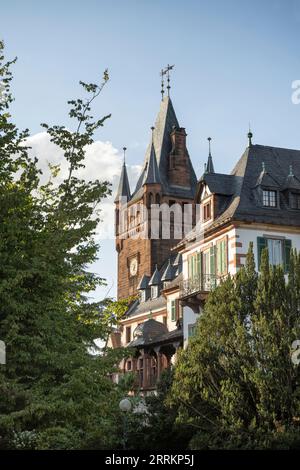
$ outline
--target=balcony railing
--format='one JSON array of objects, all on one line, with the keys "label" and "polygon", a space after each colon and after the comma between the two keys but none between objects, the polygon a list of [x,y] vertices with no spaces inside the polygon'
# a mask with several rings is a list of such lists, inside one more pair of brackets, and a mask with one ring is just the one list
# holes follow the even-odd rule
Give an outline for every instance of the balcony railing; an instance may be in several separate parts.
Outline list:
[{"label": "balcony railing", "polygon": [[220,276],[205,274],[200,275],[196,275],[191,278],[182,281],[180,285],[180,297],[185,297],[193,294],[202,292],[205,293],[210,291],[216,287],[220,283],[222,278]]}]

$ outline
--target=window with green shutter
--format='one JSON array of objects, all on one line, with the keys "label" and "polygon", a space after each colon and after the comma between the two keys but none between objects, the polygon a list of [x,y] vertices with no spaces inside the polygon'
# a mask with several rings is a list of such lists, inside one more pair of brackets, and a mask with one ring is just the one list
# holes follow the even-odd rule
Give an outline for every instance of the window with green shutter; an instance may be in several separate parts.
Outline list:
[{"label": "window with green shutter", "polygon": [[210,275],[213,276],[215,275],[216,271],[216,247],[215,245],[210,248]]},{"label": "window with green shutter", "polygon": [[267,248],[267,239],[264,237],[257,237],[257,246],[258,264],[258,270],[260,270],[261,260],[262,250],[265,248]]},{"label": "window with green shutter", "polygon": [[217,247],[217,274],[219,275],[223,275],[228,272],[227,271],[227,238],[224,239],[218,242]]},{"label": "window with green shutter", "polygon": [[268,249],[269,259],[270,265],[282,265],[286,274],[289,271],[290,259],[290,253],[292,245],[291,240],[285,239],[280,239],[264,237],[257,237],[258,266],[258,270],[260,270],[262,250],[266,248]]},{"label": "window with green shutter", "polygon": [[284,267],[285,273],[288,273],[290,268],[290,256],[292,245],[292,244],[291,240],[286,239],[285,241],[284,239]]},{"label": "window with green shutter", "polygon": [[198,252],[194,254],[189,256],[188,259],[188,276],[190,279],[196,276],[200,275],[201,271],[201,254],[202,253]]}]

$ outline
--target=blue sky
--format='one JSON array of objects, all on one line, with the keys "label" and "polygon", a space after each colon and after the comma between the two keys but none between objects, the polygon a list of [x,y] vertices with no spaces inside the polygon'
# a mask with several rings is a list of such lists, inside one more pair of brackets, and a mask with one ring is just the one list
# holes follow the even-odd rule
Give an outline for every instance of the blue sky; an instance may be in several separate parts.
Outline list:
[{"label": "blue sky", "polygon": [[[99,141],[109,141],[116,150],[128,146],[127,159],[129,165],[141,164],[160,101],[160,69],[168,63],[176,64],[172,79],[171,97],[180,123],[188,132],[188,147],[197,175],[200,176],[207,153],[207,136],[213,136],[212,150],[216,172],[229,172],[245,148],[249,121],[254,134],[253,142],[263,144],[300,149],[300,105],[293,105],[291,99],[291,82],[300,78],[300,0],[248,0],[172,1],[168,0],[56,1],[2,1],[0,3],[0,35],[5,40],[7,56],[18,56],[13,87],[16,100],[13,107],[14,118],[20,128],[29,127],[33,135],[41,132],[40,122],[68,124],[66,100],[79,96],[78,80],[98,82],[105,67],[109,69],[111,79],[95,108],[95,113],[100,116],[112,112],[112,117],[96,137]],[[115,294],[116,276],[116,260],[113,240],[104,240],[95,270],[109,281],[110,294]],[[104,169],[100,164],[96,174],[100,179]],[[106,290],[101,289],[96,296],[101,296]]]}]

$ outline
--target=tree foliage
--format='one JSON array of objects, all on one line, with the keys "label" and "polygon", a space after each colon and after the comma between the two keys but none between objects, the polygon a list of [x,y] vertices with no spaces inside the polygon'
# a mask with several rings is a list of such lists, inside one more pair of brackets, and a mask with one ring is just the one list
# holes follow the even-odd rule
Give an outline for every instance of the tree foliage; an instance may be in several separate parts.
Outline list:
[{"label": "tree foliage", "polygon": [[69,101],[69,116],[76,123],[73,131],[63,126],[44,126],[53,142],[61,148],[68,163],[68,173],[60,183],[58,178],[60,167],[50,165],[51,174],[47,183],[42,185],[36,159],[29,156],[26,140],[29,131],[19,132],[9,113],[12,98],[10,90],[12,62],[4,62],[3,43],[0,43],[0,78],[5,88],[5,99],[0,101],[0,338],[5,341],[7,350],[7,364],[0,367],[0,448],[58,448],[111,447],[118,442],[119,423],[118,404],[120,392],[110,379],[110,374],[114,371],[122,353],[118,351],[108,351],[103,355],[91,355],[90,350],[95,347],[94,339],[101,338],[105,340],[109,326],[100,303],[90,301],[89,293],[104,281],[86,268],[96,260],[99,247],[95,240],[96,228],[100,220],[99,204],[110,192],[109,182],[100,180],[86,181],[80,178],[80,170],[84,167],[86,147],[92,143],[94,134],[109,116],[94,120],[91,114],[91,105],[108,81],[108,74],[106,70],[101,85],[80,83],[89,98]]},{"label": "tree foliage", "polygon": [[299,394],[300,390],[300,378],[299,367],[291,361],[291,351],[293,340],[300,338],[300,256],[295,251],[292,255],[290,271],[287,283],[281,266],[269,266],[268,253],[266,249],[262,256],[260,276],[256,274],[253,252],[251,244],[246,263],[235,278],[229,277],[210,294],[203,313],[199,319],[195,335],[191,340],[186,350],[182,351],[177,361],[172,389],[168,399],[170,404],[178,407],[178,421],[193,427],[196,432],[190,444],[191,448],[263,448],[300,446],[299,432],[300,410]]}]

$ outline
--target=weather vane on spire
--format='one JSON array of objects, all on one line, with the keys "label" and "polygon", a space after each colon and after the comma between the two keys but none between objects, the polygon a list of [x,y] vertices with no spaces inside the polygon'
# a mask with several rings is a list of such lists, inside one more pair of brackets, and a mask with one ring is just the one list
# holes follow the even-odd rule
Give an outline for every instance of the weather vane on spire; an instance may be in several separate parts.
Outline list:
[{"label": "weather vane on spire", "polygon": [[167,92],[169,97],[170,95],[170,87],[171,89],[170,82],[170,72],[174,67],[174,65],[169,65],[169,64],[163,69],[162,69],[160,74],[161,76],[161,88],[162,100],[164,96],[164,77],[166,74],[167,78]]}]

